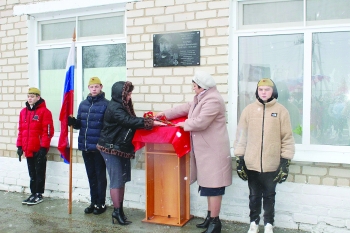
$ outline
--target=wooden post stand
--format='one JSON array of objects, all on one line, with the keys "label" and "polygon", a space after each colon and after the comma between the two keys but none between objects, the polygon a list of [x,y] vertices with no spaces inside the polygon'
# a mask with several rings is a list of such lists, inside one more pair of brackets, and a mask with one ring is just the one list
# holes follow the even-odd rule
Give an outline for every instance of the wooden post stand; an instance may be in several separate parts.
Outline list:
[{"label": "wooden post stand", "polygon": [[173,146],[170,144],[162,144],[146,143],[145,151],[146,165],[146,218],[141,221],[145,222],[176,226],[183,226],[193,217],[190,213],[190,188],[189,184],[190,178],[189,168],[190,162],[190,157],[189,153],[179,158],[175,152]]}]

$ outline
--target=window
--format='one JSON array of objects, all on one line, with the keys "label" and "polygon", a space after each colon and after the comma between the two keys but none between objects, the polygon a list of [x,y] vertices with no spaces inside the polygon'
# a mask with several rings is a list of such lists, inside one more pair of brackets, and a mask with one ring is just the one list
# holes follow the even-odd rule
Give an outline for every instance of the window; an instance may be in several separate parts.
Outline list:
[{"label": "window", "polygon": [[350,23],[350,4],[349,0],[272,0],[237,0],[238,16],[237,20],[239,29],[253,29],[276,28],[297,27],[301,27],[305,25],[317,25]]},{"label": "window", "polygon": [[266,26],[271,27],[301,26],[303,23],[303,0],[271,1],[263,1],[240,1],[238,6],[239,12],[238,11],[239,17],[239,29],[261,28]]},{"label": "window", "polygon": [[[75,76],[75,101],[74,103],[75,115],[80,102],[89,94],[87,86],[90,78],[96,76],[100,78],[103,85],[103,90],[108,100],[111,95],[111,87],[115,81],[126,80],[126,45],[124,40],[124,18],[122,13],[113,13],[111,14],[102,14],[77,17],[64,19],[54,20],[38,21],[38,34],[39,42],[37,45],[39,65],[39,86],[43,91],[42,95],[46,102],[48,108],[52,111],[54,118],[54,124],[56,133],[60,131],[60,124],[58,118],[61,106],[63,86],[65,75],[66,60],[68,56],[69,48],[74,30],[77,26],[77,30],[76,46],[77,52]],[[123,39],[120,41],[111,42],[110,38]],[[103,24],[103,27],[98,26]]]},{"label": "window", "polygon": [[339,32],[313,33],[312,40],[312,85],[311,132],[311,144],[349,146],[350,144],[350,68],[349,64],[350,58],[350,31],[348,32]]},{"label": "window", "polygon": [[327,24],[334,23],[350,23],[350,4],[349,0],[331,0],[333,1],[325,0],[306,0],[306,17],[309,25],[321,25],[327,23]]},{"label": "window", "polygon": [[[30,85],[39,86],[49,109],[52,111],[55,125],[55,136],[51,142],[53,146],[57,145],[60,128],[58,119],[63,95],[63,85],[65,77],[65,68],[74,28],[76,32],[76,64],[74,86],[75,99],[74,103],[75,115],[79,104],[88,95],[87,84],[91,76],[98,76],[104,85],[103,90],[106,94],[106,98],[110,99],[111,86],[117,81],[126,80],[126,50],[125,17],[126,4],[137,0],[104,0],[102,5],[99,1],[63,0],[59,1],[47,1],[31,4],[15,5],[13,12],[15,16],[28,15],[28,56],[29,64],[28,69]],[[77,135],[75,134],[73,146],[76,146]]]},{"label": "window", "polygon": [[[295,160],[302,161],[340,163],[350,163],[350,68],[349,64],[350,58],[350,2],[346,0],[336,0],[332,1],[322,0],[234,0],[233,11],[238,13],[233,28],[232,53],[232,82],[229,88],[232,92],[229,116],[230,127],[232,132],[236,132],[236,126],[243,108],[255,100],[256,83],[260,78],[271,77],[276,84],[279,94],[278,101],[284,105],[290,113],[293,132],[296,143],[296,149]],[[291,8],[294,16],[283,13],[283,6]]]},{"label": "window", "polygon": [[276,85],[279,94],[278,101],[286,107],[290,114],[294,137],[297,143],[301,143],[302,112],[303,108],[302,102],[303,96],[303,54],[304,46],[302,34],[293,34],[289,35],[254,36],[244,37],[239,37],[239,56],[238,63],[239,77],[238,94],[239,92],[238,109],[237,114],[239,117],[244,107],[256,100],[255,96],[256,86],[257,82],[262,78],[272,78]]}]

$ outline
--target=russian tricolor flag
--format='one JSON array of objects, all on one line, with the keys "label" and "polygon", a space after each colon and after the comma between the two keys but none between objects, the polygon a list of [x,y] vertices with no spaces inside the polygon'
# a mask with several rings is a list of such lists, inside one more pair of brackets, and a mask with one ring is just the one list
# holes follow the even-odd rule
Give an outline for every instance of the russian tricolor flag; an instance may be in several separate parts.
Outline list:
[{"label": "russian tricolor flag", "polygon": [[68,137],[68,116],[73,115],[74,95],[74,79],[75,57],[75,45],[74,38],[70,49],[66,65],[66,75],[64,84],[63,97],[62,105],[60,113],[59,119],[61,123],[61,128],[58,145],[58,149],[66,163],[70,163],[70,149]]}]

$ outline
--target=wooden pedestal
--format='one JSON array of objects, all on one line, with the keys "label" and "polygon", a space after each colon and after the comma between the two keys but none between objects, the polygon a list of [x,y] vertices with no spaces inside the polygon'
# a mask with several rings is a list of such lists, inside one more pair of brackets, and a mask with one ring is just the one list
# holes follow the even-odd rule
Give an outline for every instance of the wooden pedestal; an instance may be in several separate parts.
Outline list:
[{"label": "wooden pedestal", "polygon": [[193,216],[190,215],[190,193],[189,174],[190,157],[189,153],[179,158],[176,154],[172,145],[170,144],[160,144],[146,143],[145,151],[146,173],[146,218],[141,221],[145,222],[176,226],[184,226]]}]

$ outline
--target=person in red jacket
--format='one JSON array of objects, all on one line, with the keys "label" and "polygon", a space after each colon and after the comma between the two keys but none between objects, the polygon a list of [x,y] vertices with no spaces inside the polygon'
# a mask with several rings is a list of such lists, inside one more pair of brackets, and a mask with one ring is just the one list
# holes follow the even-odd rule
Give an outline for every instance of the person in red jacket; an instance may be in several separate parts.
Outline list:
[{"label": "person in red jacket", "polygon": [[28,93],[28,100],[26,103],[26,107],[21,110],[19,119],[18,136],[16,145],[18,149],[17,153],[19,157],[19,161],[21,161],[21,157],[24,153],[27,161],[28,171],[30,179],[30,185],[31,195],[26,199],[22,201],[22,204],[35,205],[42,202],[45,185],[46,166],[47,158],[46,156],[50,146],[51,139],[54,133],[54,129],[52,115],[51,111],[46,108],[45,100],[40,97],[40,90],[34,87],[30,87]]}]

